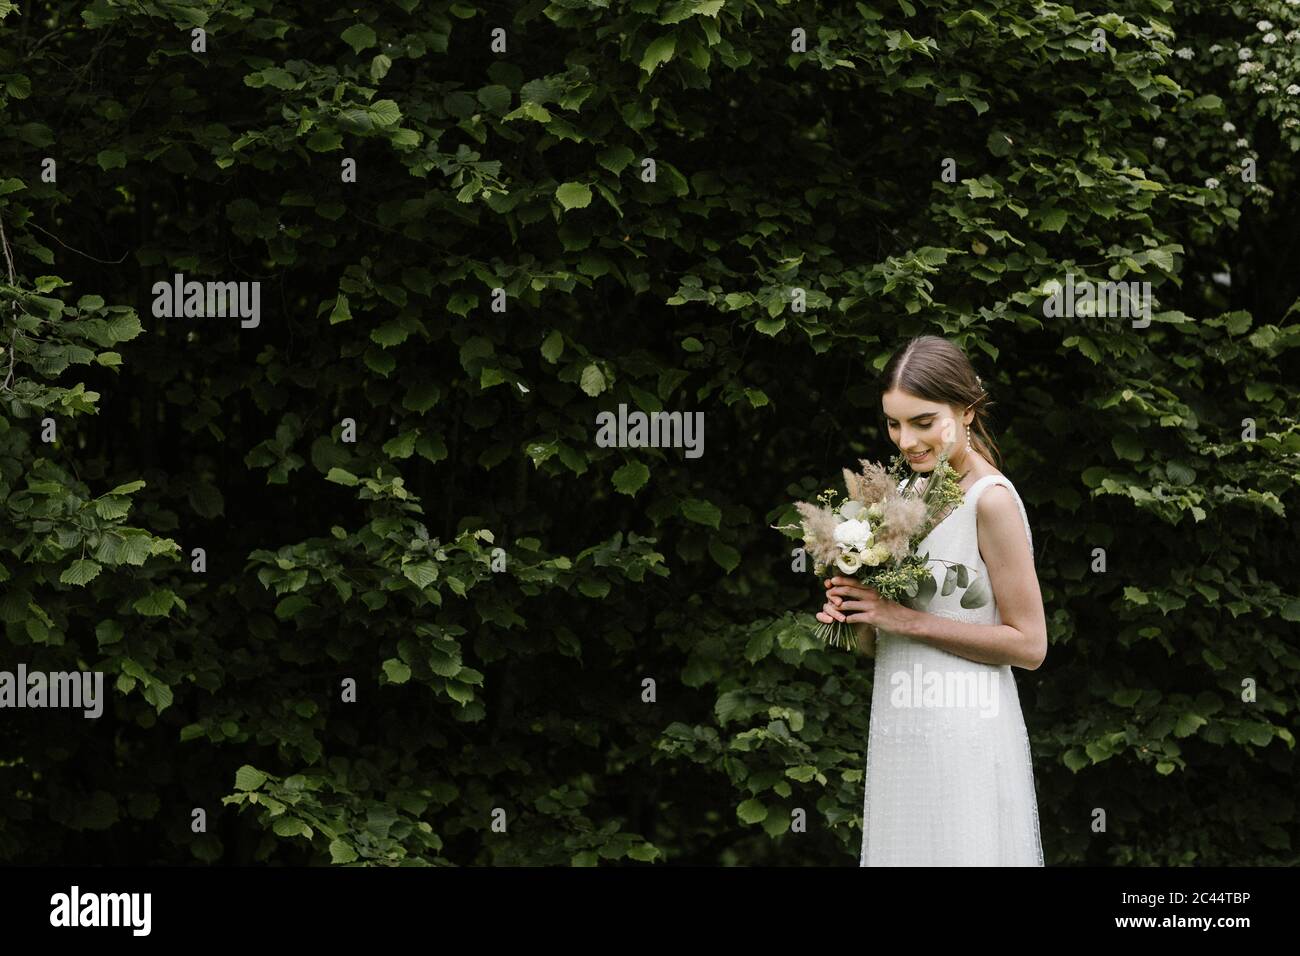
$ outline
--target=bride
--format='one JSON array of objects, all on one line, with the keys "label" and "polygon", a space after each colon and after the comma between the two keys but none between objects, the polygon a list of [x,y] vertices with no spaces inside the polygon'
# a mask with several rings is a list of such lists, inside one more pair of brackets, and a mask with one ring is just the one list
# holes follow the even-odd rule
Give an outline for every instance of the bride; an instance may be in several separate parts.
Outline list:
[{"label": "bride", "polygon": [[945,561],[959,562],[986,578],[993,599],[977,609],[960,606],[962,591],[936,595],[924,611],[883,599],[876,590],[847,575],[828,578],[819,622],[846,621],[854,625],[860,651],[875,659],[864,790],[862,866],[1043,866],[1030,748],[1012,669],[1037,670],[1047,651],[1046,624],[1027,515],[1013,484],[991,463],[999,458],[982,416],[988,395],[965,354],[954,344],[935,335],[910,340],[884,367],[882,405],[890,440],[906,455],[913,471],[929,475],[946,449],[964,499],[942,517],[918,547],[942,582]]}]

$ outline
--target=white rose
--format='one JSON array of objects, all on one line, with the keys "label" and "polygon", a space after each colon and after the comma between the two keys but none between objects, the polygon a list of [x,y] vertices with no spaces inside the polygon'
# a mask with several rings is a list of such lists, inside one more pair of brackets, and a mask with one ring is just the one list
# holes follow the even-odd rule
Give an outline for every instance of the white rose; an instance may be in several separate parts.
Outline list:
[{"label": "white rose", "polygon": [[871,545],[872,532],[869,524],[858,519],[850,519],[839,524],[834,530],[833,538],[836,543],[855,550],[864,550]]}]

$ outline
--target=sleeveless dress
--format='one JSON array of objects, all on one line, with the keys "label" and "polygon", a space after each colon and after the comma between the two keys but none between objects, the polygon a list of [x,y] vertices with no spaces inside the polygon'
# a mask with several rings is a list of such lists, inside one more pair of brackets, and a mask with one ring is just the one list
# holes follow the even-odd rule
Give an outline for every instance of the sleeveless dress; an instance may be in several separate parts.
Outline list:
[{"label": "sleeveless dress", "polygon": [[[882,630],[878,631],[866,762],[861,866],[1044,866],[1029,742],[1011,666],[978,663],[901,634]],[[919,544],[919,553],[931,555],[929,568],[940,586],[926,611],[960,621],[983,624],[1002,623],[990,587],[988,603],[976,609],[961,608],[961,588],[946,596],[939,593],[948,566],[934,559],[961,562],[987,580],[987,569],[977,545],[976,503],[983,490],[995,483],[1010,488],[1019,508],[1032,553],[1032,535],[1022,501],[1004,475],[986,475],[965,490],[963,500]]]}]

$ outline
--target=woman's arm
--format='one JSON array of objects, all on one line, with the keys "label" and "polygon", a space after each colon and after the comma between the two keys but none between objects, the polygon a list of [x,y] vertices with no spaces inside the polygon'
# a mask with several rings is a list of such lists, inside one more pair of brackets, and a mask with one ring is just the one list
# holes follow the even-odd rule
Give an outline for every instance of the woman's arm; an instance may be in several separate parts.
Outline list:
[{"label": "woman's arm", "polygon": [[1007,664],[1035,671],[1044,661],[1047,649],[1046,626],[1040,588],[1018,507],[1009,490],[995,484],[977,500],[977,524],[981,555],[988,569],[989,581],[1003,624],[997,625],[971,624],[893,604],[888,605],[889,622],[879,621],[880,626],[928,643],[962,657],[986,664]]}]

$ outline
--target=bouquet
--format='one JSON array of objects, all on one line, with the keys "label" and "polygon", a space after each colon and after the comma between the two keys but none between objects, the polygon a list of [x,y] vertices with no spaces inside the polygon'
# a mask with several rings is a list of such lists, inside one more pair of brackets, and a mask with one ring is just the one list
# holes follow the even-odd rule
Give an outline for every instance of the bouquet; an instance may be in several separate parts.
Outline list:
[{"label": "bouquet", "polygon": [[[802,536],[806,553],[814,559],[814,573],[820,578],[831,565],[847,575],[857,575],[863,586],[875,587],[881,597],[919,610],[927,607],[939,587],[928,567],[929,554],[917,554],[917,547],[935,526],[964,500],[946,451],[939,454],[938,463],[928,479],[912,471],[900,453],[889,468],[862,459],[858,474],[843,468],[847,496],[828,489],[817,497],[818,505],[800,501],[793,505],[803,520],[799,525],[770,526],[792,537]],[[963,588],[961,607],[972,608],[985,605],[990,595],[984,580],[964,564],[935,558],[948,566],[942,587],[943,596]],[[819,623],[816,633],[832,647],[853,648],[856,635],[850,622]],[[904,481],[900,476],[905,470],[911,473]]]}]

